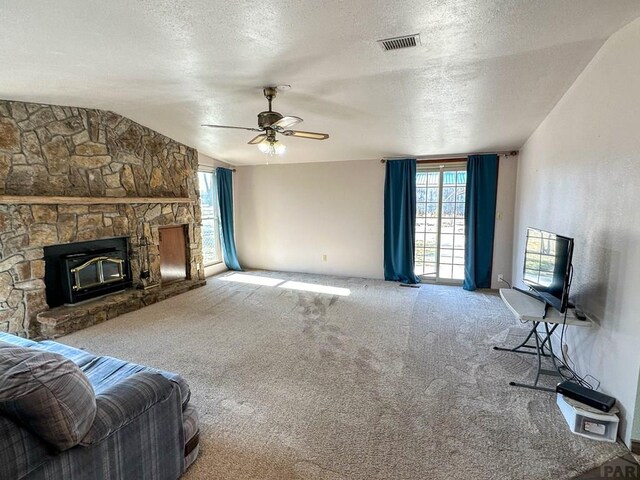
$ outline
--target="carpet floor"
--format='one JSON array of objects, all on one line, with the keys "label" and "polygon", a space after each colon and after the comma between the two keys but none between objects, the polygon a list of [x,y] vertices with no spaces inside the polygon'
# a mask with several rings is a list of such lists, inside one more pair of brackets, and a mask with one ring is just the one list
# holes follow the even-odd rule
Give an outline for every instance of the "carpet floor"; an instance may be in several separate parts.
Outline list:
[{"label": "carpet floor", "polygon": [[554,394],[510,387],[508,381],[532,379],[535,358],[492,350],[494,344],[516,345],[528,332],[512,316],[495,292],[467,293],[459,287],[424,285],[416,289],[376,280],[258,271],[226,274],[209,279],[207,286],[61,338],[62,343],[183,374],[190,385],[201,423],[201,455],[183,479],[265,480],[420,479],[569,479],[629,451],[621,445],[596,442],[571,434],[555,403]]}]

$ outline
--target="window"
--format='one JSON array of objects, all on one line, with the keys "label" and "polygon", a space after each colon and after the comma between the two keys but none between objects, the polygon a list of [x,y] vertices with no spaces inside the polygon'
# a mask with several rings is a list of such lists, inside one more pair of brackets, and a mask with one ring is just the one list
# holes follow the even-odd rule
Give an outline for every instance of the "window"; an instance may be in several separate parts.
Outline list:
[{"label": "window", "polygon": [[449,283],[460,283],[464,278],[465,223],[464,219],[466,178],[466,165],[463,163],[424,167],[419,166],[416,176],[416,234],[415,273],[427,280]]},{"label": "window", "polygon": [[203,262],[205,267],[221,262],[222,260],[220,237],[219,212],[217,194],[216,173],[211,171],[198,171],[200,199],[202,214],[202,230]]}]

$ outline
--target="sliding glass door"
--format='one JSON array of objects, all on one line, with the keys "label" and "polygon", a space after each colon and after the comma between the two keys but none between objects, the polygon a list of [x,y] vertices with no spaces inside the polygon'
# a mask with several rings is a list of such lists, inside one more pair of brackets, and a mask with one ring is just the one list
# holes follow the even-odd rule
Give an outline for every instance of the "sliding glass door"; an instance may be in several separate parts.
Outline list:
[{"label": "sliding glass door", "polygon": [[415,273],[424,280],[433,282],[461,284],[464,277],[464,261],[465,227],[464,219],[466,176],[466,163],[450,164],[427,166],[419,165],[416,175],[416,236]]}]

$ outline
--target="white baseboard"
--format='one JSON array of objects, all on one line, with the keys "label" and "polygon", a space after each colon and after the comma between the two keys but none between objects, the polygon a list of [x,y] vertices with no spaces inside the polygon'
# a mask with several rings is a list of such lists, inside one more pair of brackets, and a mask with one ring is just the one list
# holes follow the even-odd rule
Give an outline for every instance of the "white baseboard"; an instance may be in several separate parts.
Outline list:
[{"label": "white baseboard", "polygon": [[221,262],[213,265],[207,266],[206,266],[204,271],[205,275],[205,277],[209,277],[223,272],[228,270],[228,269],[224,263],[225,262]]}]

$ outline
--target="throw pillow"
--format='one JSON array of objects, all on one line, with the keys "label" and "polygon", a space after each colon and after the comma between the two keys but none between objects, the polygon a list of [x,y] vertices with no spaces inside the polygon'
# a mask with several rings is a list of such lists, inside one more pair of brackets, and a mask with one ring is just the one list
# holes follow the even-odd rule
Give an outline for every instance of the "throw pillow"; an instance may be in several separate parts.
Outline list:
[{"label": "throw pillow", "polygon": [[89,430],[96,414],[96,401],[93,389],[88,379],[75,363],[56,353],[10,345],[3,342],[0,346],[0,413],[27,429],[61,451],[76,446]]}]

